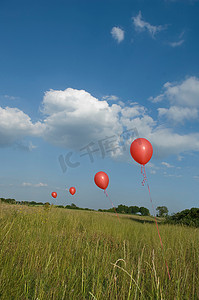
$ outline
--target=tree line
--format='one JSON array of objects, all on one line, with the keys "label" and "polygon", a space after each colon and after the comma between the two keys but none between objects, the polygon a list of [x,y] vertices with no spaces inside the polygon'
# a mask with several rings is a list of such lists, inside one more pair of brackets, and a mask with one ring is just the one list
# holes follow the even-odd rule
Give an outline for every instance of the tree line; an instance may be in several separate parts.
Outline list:
[{"label": "tree line", "polygon": [[[174,214],[170,216],[168,214],[168,208],[165,206],[158,206],[156,209],[158,212],[156,216],[164,218],[164,223],[171,224],[177,224],[196,227],[199,227],[199,208],[196,208],[186,209],[180,212]],[[134,215],[139,213],[142,216],[150,216],[150,213],[148,209],[144,207],[132,206],[128,206],[120,204],[119,206],[114,209],[115,208],[105,209],[98,209],[99,212],[108,212],[115,213],[116,209],[117,213],[124,214],[132,214]],[[26,205],[31,206],[43,206],[46,208],[50,208],[50,203],[48,202],[45,203],[32,201],[16,201],[15,199],[7,198],[9,199],[1,198],[0,197],[0,201],[3,202],[10,204]],[[73,203],[71,205],[67,205],[65,206],[61,205],[57,205],[55,206],[59,208],[72,209],[82,210],[95,211],[94,209],[86,208],[80,208]]]},{"label": "tree line", "polygon": [[143,216],[149,216],[150,214],[149,210],[146,208],[145,207],[131,206],[128,207],[128,206],[120,204],[120,205],[114,209],[114,208],[106,209],[108,210],[104,209],[100,209],[97,211],[106,212],[115,212],[115,210],[116,208],[117,213],[126,214],[136,214],[140,213]]},{"label": "tree line", "polygon": [[[120,204],[119,206],[115,208],[117,212],[117,213],[126,214],[136,214],[140,213],[143,216],[149,216],[150,214],[149,210],[148,209],[144,207],[132,206],[128,206]],[[40,205],[45,205],[47,206],[51,204],[48,202],[44,203],[40,202],[39,203],[34,201],[16,201],[15,199],[7,198],[9,199],[1,198],[0,199],[1,201],[10,204],[29,205],[37,206]],[[67,205],[65,206],[61,205],[57,205],[55,206],[61,208],[74,209],[87,210],[94,211],[93,209],[85,208],[80,208],[73,203],[71,205]],[[160,213],[156,216],[164,217],[168,212],[168,209],[164,206],[160,206],[162,207],[157,207],[157,209],[159,212]],[[111,209],[98,209],[98,211],[103,212],[115,212],[114,208],[109,208]]]},{"label": "tree line", "polygon": [[[148,209],[144,207],[132,206],[128,206],[120,204],[116,209],[117,213],[126,214],[135,214],[139,213],[143,216],[149,216],[150,214],[149,210]],[[44,203],[40,202],[39,203],[34,201],[17,201],[14,199],[10,199],[0,198],[1,201],[10,204],[17,204],[22,205],[35,206],[42,205],[48,207],[46,206],[50,206],[50,203],[48,202]],[[85,210],[94,211],[94,209],[86,208],[80,208],[73,203],[71,205],[67,205],[65,206],[61,205],[57,205],[55,206],[59,208],[74,209]],[[111,209],[98,209],[98,211],[103,212],[115,212],[114,208],[109,208]]]},{"label": "tree line", "polygon": [[199,229],[199,208],[192,208],[190,209],[186,209],[182,211],[172,215],[173,216],[167,216],[165,222],[165,223],[172,224],[177,224],[189,226],[194,227],[198,227]]}]

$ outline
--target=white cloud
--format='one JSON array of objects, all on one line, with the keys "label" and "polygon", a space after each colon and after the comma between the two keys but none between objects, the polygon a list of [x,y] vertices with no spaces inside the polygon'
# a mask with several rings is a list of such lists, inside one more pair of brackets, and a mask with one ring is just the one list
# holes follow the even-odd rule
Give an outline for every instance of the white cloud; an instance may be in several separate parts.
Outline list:
[{"label": "white cloud", "polygon": [[197,180],[199,179],[199,176],[197,175],[192,177]]},{"label": "white cloud", "polygon": [[165,99],[167,99],[171,104],[184,106],[193,107],[199,107],[199,79],[193,76],[186,79],[181,83],[171,83],[169,82],[165,83],[163,87],[164,91],[163,93],[156,97],[155,98],[151,97],[148,99],[150,100],[155,103],[155,102],[159,102]]},{"label": "white cloud", "polygon": [[40,183],[33,185],[36,187],[42,187],[49,186],[47,184],[43,183],[40,182]]},{"label": "white cloud", "polygon": [[21,140],[22,141],[18,141],[14,143],[13,147],[14,149],[18,149],[30,152],[34,149],[38,148],[37,147],[36,145],[32,145],[34,144],[30,141],[29,143],[26,143]]},{"label": "white cloud", "polygon": [[185,134],[184,135],[175,133],[172,129],[162,128],[156,128],[153,132],[148,135],[149,140],[150,140],[154,148],[156,153],[156,157],[162,158],[171,155],[175,154],[178,155],[185,152],[192,151],[199,151],[199,133],[195,133]]},{"label": "white cloud", "polygon": [[153,163],[152,164],[150,160],[147,164],[147,168],[149,168],[149,172],[152,174],[156,174],[157,172],[157,170],[161,169]]},{"label": "white cloud", "polygon": [[156,98],[150,97],[149,98],[148,100],[149,100],[154,103],[157,103],[162,101],[163,99],[164,101],[165,95],[166,94],[161,94],[155,97]]},{"label": "white cloud", "polygon": [[105,101],[101,101],[92,96],[87,92],[83,90],[77,90],[70,88],[63,91],[57,91],[51,90],[45,93],[42,110],[47,116],[44,121],[45,125],[44,139],[56,145],[64,147],[78,150],[93,141],[93,142],[115,134],[121,133],[123,129],[122,125],[119,121],[119,112],[121,112],[121,106],[114,104],[111,106]]},{"label": "white cloud", "polygon": [[181,107],[176,106],[172,106],[168,109],[164,108],[158,108],[158,113],[160,117],[164,116],[170,120],[175,122],[179,122],[179,123],[185,120],[193,120],[198,118],[198,112],[197,108]]},{"label": "white cloud", "polygon": [[149,162],[147,163],[147,167],[148,167],[152,169],[157,169],[157,170],[160,168],[153,163]]},{"label": "white cloud", "polygon": [[2,96],[4,98],[10,100],[14,100],[19,99],[19,97],[11,96],[6,94]]},{"label": "white cloud", "polygon": [[137,31],[148,31],[150,35],[154,38],[157,33],[165,29],[166,28],[165,24],[164,26],[160,25],[156,26],[149,24],[151,23],[145,22],[142,18],[141,11],[139,11],[138,15],[136,17],[132,17],[133,23]]},{"label": "white cloud", "polygon": [[152,174],[156,174],[156,171],[155,170],[151,170],[150,173]]},{"label": "white cloud", "polygon": [[44,187],[49,186],[47,184],[43,183],[41,183],[41,182],[37,184],[33,184],[28,182],[24,182],[23,181],[22,186],[27,187],[25,186],[39,187]]},{"label": "white cloud", "polygon": [[102,99],[102,100],[111,101],[117,101],[119,98],[117,96],[113,95],[105,95],[107,96],[103,96]]},{"label": "white cloud", "polygon": [[118,105],[121,105],[119,106],[124,107],[125,105],[126,104],[122,101],[118,101]]},{"label": "white cloud", "polygon": [[182,176],[182,175],[168,174],[164,174],[165,177],[172,177],[181,178]]},{"label": "white cloud", "polygon": [[146,115],[136,117],[131,120],[128,118],[121,118],[122,124],[128,128],[132,128],[136,127],[139,133],[139,137],[145,137],[151,142],[154,149],[154,156],[160,158],[166,157],[173,154],[177,155],[184,152],[193,151],[199,151],[199,133],[181,134],[175,133],[172,128],[165,128],[161,126],[157,126],[157,122],[153,120],[150,116]]},{"label": "white cloud", "polygon": [[178,155],[177,158],[178,161],[182,161],[182,160],[184,157],[180,155]]},{"label": "white cloud", "polygon": [[168,43],[170,46],[174,48],[177,47],[181,46],[185,41],[185,40],[181,38],[184,36],[185,31],[182,31],[178,38],[179,40],[180,41],[170,42]]},{"label": "white cloud", "polygon": [[170,42],[169,45],[174,48],[177,47],[181,46],[184,42],[184,40],[181,40],[177,42]]},{"label": "white cloud", "polygon": [[121,123],[128,128],[137,128],[140,137],[148,136],[148,138],[151,134],[153,129],[156,127],[157,123],[150,116],[143,114],[145,115],[139,115],[132,119],[129,118],[129,116],[124,116],[124,114],[121,118]]},{"label": "white cloud", "polygon": [[168,164],[170,163],[164,162],[160,163],[168,168],[171,168],[175,166]]},{"label": "white cloud", "polygon": [[135,105],[134,107],[125,107],[121,110],[122,116],[129,119],[130,121],[130,119],[135,117],[137,116],[144,115],[145,111],[146,113],[146,108],[142,107],[144,106]]},{"label": "white cloud", "polygon": [[0,107],[0,146],[8,146],[26,136],[41,136],[44,128],[44,125],[40,122],[36,122],[34,125],[31,121],[30,117],[22,111],[16,108],[12,108],[8,107],[4,108]]},{"label": "white cloud", "polygon": [[[110,104],[106,101],[99,100],[84,90],[78,90],[69,88],[63,91],[55,90],[47,91],[44,96],[42,104],[42,111],[44,115],[44,120],[33,124],[29,116],[20,110],[13,108],[0,109],[0,146],[9,145],[18,141],[26,136],[39,136],[50,143],[68,149],[79,150],[91,142],[95,142],[95,149],[99,146],[97,141],[116,135],[115,146],[119,145],[120,140],[119,135],[125,130],[131,130],[136,128],[137,134],[134,129],[133,135],[127,134],[124,142],[127,150],[133,140],[139,136],[147,138],[152,144],[154,151],[154,157],[162,158],[174,154],[179,156],[186,152],[193,151],[199,151],[199,133],[179,134],[175,132],[173,128],[167,128],[162,126],[158,126],[158,122],[149,115],[147,109],[135,102],[128,105]],[[119,157],[129,160],[129,153],[123,151],[121,146],[119,150],[115,154],[110,153],[114,158]],[[169,89],[170,84],[164,86]],[[41,182],[36,185],[41,186]]]},{"label": "white cloud", "polygon": [[22,185],[23,186],[32,186],[32,184],[27,182],[23,182]]},{"label": "white cloud", "polygon": [[124,39],[124,30],[123,30],[119,27],[113,27],[111,31],[112,37],[117,40],[118,43],[122,42]]}]

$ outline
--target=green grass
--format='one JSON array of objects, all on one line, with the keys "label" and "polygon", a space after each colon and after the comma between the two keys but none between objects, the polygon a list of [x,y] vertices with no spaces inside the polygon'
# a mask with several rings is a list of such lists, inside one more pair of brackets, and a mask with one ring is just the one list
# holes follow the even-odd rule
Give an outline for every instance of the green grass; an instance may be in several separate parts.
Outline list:
[{"label": "green grass", "polygon": [[[4,300],[21,299],[59,299],[96,299],[100,300],[112,299],[116,300],[129,299],[149,299],[182,300],[199,299],[199,229],[170,225],[159,225],[161,235],[164,247],[164,255],[162,251],[156,227],[152,217],[143,218],[138,216],[130,216],[120,215],[121,224],[115,215],[107,213],[61,209],[53,207],[49,210],[39,207],[30,207],[0,203],[0,299]],[[170,281],[166,270],[164,258],[166,258],[171,276]],[[145,223],[141,223],[144,219]]]}]

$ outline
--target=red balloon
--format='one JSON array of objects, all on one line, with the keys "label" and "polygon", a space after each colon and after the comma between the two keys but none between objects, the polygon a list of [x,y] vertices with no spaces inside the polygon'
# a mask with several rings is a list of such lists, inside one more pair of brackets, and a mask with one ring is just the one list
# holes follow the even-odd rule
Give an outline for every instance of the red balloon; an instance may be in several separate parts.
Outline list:
[{"label": "red balloon", "polygon": [[153,148],[151,144],[147,139],[143,138],[139,138],[135,140],[134,140],[131,145],[130,150],[131,155],[135,161],[142,165],[144,165],[147,163],[148,163],[152,156],[153,152]]},{"label": "red balloon", "polygon": [[56,198],[57,197],[57,193],[56,192],[52,192],[51,196],[52,194],[52,197]]},{"label": "red balloon", "polygon": [[75,187],[71,187],[69,190],[69,192],[73,195],[74,195],[76,191]]},{"label": "red balloon", "polygon": [[107,187],[109,183],[109,179],[108,175],[104,172],[100,171],[101,172],[96,173],[94,179],[96,185],[100,188],[105,190]]}]

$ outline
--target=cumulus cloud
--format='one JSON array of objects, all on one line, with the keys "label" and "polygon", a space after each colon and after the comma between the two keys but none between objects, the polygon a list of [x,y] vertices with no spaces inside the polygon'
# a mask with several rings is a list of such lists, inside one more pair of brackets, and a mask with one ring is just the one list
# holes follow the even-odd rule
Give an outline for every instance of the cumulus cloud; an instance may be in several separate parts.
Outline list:
[{"label": "cumulus cloud", "polygon": [[0,146],[7,146],[11,145],[15,142],[26,136],[42,136],[44,126],[41,122],[37,122],[33,124],[30,117],[22,111],[16,108],[12,108],[8,107],[4,108],[0,107]]},{"label": "cumulus cloud", "polygon": [[180,83],[175,83],[177,82],[172,83],[168,82],[163,85],[163,92],[159,95],[155,97],[151,97],[148,99],[154,103],[158,103],[164,100],[168,101],[171,106],[168,108],[158,108],[158,113],[159,117],[166,117],[170,121],[177,123],[181,123],[186,120],[195,120],[198,118],[199,96],[199,79],[196,77],[189,77]]},{"label": "cumulus cloud", "polygon": [[192,107],[199,107],[199,79],[196,77],[192,76],[184,80],[183,82],[179,83],[172,83],[168,82],[164,84],[163,88],[164,92],[157,96],[155,98],[151,97],[148,99],[155,103],[160,102],[166,99],[167,100],[172,104],[177,105]]},{"label": "cumulus cloud", "polygon": [[63,91],[57,91],[51,90],[45,93],[42,105],[43,106],[42,110],[46,117],[44,121],[45,127],[45,131],[44,138],[53,144],[78,150],[80,148],[91,142],[105,138],[106,136],[110,136],[123,130],[122,124],[119,121],[119,113],[122,108],[118,105],[114,104],[111,106],[105,101],[101,101],[94,97],[84,90],[77,90],[70,88]]},{"label": "cumulus cloud", "polygon": [[158,128],[151,132],[148,136],[156,152],[156,157],[163,158],[174,154],[178,155],[181,153],[183,153],[191,151],[199,151],[199,133],[182,134],[174,133],[172,129],[162,128],[164,129]]},{"label": "cumulus cloud", "polygon": [[139,105],[135,105],[134,107],[124,107],[121,111],[121,112],[123,119],[127,119],[130,120],[135,117],[137,116],[144,115],[146,111],[146,107],[145,109],[144,107]]},{"label": "cumulus cloud", "polygon": [[152,25],[149,23],[143,20],[142,17],[141,11],[139,11],[138,15],[136,17],[132,17],[133,22],[135,29],[135,30],[140,31],[148,31],[150,35],[154,38],[157,33],[165,29],[166,28],[165,24],[164,26],[160,25],[156,26]]},{"label": "cumulus cloud", "polygon": [[176,106],[172,106],[168,109],[164,108],[158,108],[158,113],[160,117],[164,116],[170,120],[176,122],[180,123],[184,121],[185,120],[193,120],[198,118],[198,110],[197,108],[181,107]]},{"label": "cumulus cloud", "polygon": [[[119,150],[114,153],[110,153],[114,158],[123,157],[127,157],[126,152],[123,151],[123,146],[129,146],[134,138],[143,137],[149,139],[153,146],[154,150],[154,157],[163,158],[175,154],[179,157],[184,153],[191,151],[199,151],[199,133],[179,134],[175,132],[173,128],[168,128],[158,125],[158,121],[153,119],[149,114],[147,109],[136,102],[129,104],[110,104],[105,100],[100,100],[94,97],[89,93],[83,90],[78,90],[70,88],[64,90],[50,90],[45,93],[42,103],[41,108],[43,115],[43,122],[33,123],[28,115],[21,111],[15,108],[0,108],[0,145],[9,145],[27,136],[39,136],[51,144],[64,148],[78,151],[92,142],[99,147],[99,141],[111,137],[115,136],[114,146],[120,146]],[[121,146],[121,133],[126,132],[123,140],[124,144]],[[184,90],[181,86],[177,85],[178,90],[181,95]],[[159,110],[160,114],[168,114],[168,110],[164,111]],[[165,88],[171,88],[175,85],[167,84]],[[192,78],[192,83],[197,84],[197,80]],[[175,99],[178,99],[177,94],[173,92]],[[43,186],[40,182],[37,186]],[[29,182],[23,184],[28,186]],[[168,96],[172,93],[168,91]],[[128,131],[133,131],[131,135]],[[192,101],[196,98],[192,97]]]},{"label": "cumulus cloud", "polygon": [[117,40],[118,43],[122,42],[124,39],[124,30],[123,30],[119,27],[113,27],[111,31],[112,37],[116,40]]},{"label": "cumulus cloud", "polygon": [[199,133],[181,134],[175,133],[172,128],[166,128],[157,125],[157,122],[153,120],[150,116],[146,115],[142,116],[136,117],[134,119],[130,120],[127,118],[121,120],[123,124],[129,128],[136,127],[139,133],[139,137],[144,137],[150,140],[154,149],[154,157],[159,158],[163,158],[173,154],[178,155],[190,151],[199,151]]}]

